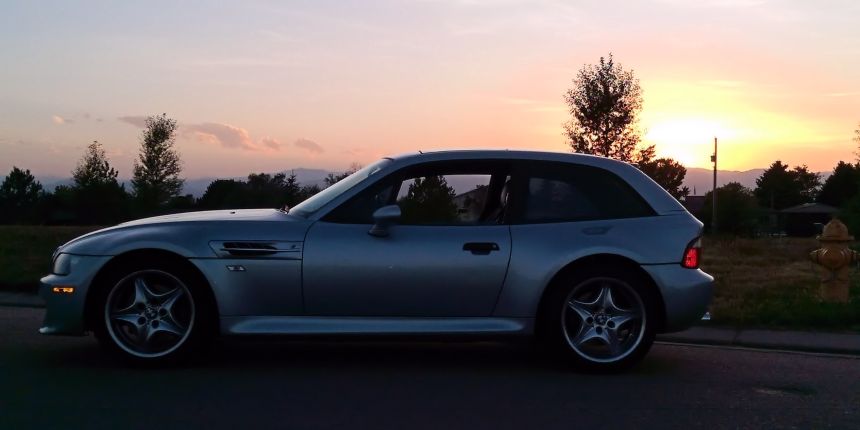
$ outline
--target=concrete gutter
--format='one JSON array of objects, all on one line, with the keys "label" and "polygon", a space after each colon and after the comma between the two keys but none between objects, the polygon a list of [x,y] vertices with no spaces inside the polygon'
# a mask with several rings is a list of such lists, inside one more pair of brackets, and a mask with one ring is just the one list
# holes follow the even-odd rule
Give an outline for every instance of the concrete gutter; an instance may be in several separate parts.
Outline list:
[{"label": "concrete gutter", "polygon": [[[800,331],[765,330],[759,329],[736,329],[701,326],[696,326],[685,331],[676,333],[658,335],[657,342],[744,347],[809,352],[860,355],[860,334]],[[40,296],[28,293],[18,292],[0,292],[0,306],[8,306],[41,308],[45,306],[44,301]]]},{"label": "concrete gutter", "polygon": [[823,332],[751,329],[737,329],[697,326],[682,332],[659,335],[657,340],[661,342],[729,346],[825,353],[860,355],[860,334]]}]

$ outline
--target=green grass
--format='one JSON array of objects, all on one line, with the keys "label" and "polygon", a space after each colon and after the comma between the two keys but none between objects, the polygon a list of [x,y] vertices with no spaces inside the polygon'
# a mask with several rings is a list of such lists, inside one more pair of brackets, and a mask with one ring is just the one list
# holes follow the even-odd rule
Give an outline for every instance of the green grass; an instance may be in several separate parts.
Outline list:
[{"label": "green grass", "polygon": [[4,225],[0,227],[0,290],[11,291],[36,291],[40,277],[49,273],[52,253],[60,245],[75,237],[100,228],[92,226],[17,226]]},{"label": "green grass", "polygon": [[782,238],[745,239],[741,238],[720,238],[705,240],[702,268],[716,278],[714,299],[711,306],[712,324],[742,327],[758,327],[796,329],[816,329],[838,331],[860,331],[860,274],[855,270],[852,274],[851,302],[846,304],[823,303],[818,299],[821,268],[813,265],[808,258],[809,252],[817,248],[819,244],[814,239]]}]

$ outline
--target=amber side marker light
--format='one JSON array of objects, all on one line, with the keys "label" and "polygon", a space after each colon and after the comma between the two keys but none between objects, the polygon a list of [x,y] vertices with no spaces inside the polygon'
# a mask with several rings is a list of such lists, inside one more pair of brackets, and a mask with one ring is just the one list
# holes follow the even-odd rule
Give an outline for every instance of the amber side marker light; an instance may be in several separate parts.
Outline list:
[{"label": "amber side marker light", "polygon": [[52,290],[53,293],[64,294],[70,294],[74,293],[75,288],[73,287],[64,286],[61,286],[57,287],[53,287]]}]

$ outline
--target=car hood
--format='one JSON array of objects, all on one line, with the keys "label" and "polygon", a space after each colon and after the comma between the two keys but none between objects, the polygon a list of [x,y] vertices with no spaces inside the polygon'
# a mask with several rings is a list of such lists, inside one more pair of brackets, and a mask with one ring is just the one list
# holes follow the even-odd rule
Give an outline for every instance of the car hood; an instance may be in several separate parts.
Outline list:
[{"label": "car hood", "polygon": [[281,220],[288,218],[283,211],[272,209],[238,209],[234,210],[220,210],[189,212],[145,218],[126,222],[118,225],[117,227],[133,226],[162,223],[183,222],[227,221],[258,221]]},{"label": "car hood", "polygon": [[167,250],[188,257],[212,257],[208,242],[214,240],[263,240],[302,241],[309,223],[306,219],[273,209],[241,209],[192,212],[160,216],[130,221],[111,227],[95,231],[76,238],[58,248],[57,252],[65,252],[86,255],[115,255],[135,249],[152,248]]}]

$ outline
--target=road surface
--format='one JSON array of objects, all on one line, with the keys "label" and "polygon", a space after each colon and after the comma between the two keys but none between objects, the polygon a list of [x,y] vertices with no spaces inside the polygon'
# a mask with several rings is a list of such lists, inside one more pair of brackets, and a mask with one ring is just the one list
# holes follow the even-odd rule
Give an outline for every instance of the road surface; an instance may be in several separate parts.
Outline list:
[{"label": "road surface", "polygon": [[657,344],[640,367],[621,375],[591,375],[572,372],[535,353],[528,345],[495,343],[280,341],[228,341],[213,350],[203,366],[154,370],[128,369],[103,356],[94,339],[38,336],[43,309],[0,307],[0,429],[68,429],[77,428],[140,429],[199,428],[203,429],[310,428],[472,429],[681,428],[860,428],[860,358]]}]

